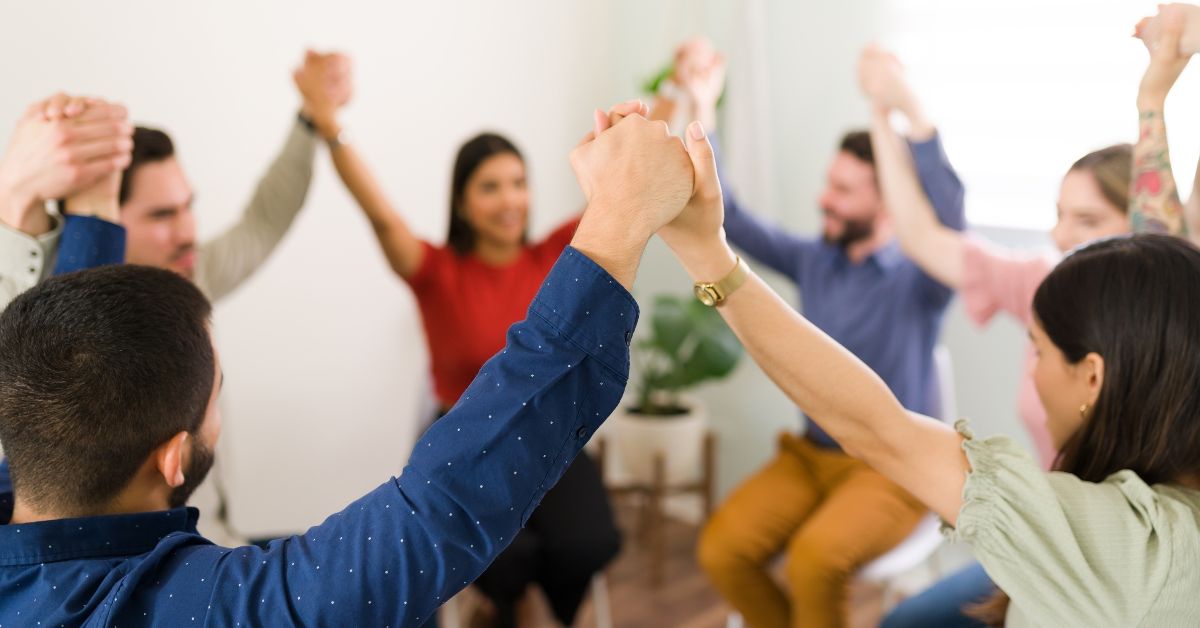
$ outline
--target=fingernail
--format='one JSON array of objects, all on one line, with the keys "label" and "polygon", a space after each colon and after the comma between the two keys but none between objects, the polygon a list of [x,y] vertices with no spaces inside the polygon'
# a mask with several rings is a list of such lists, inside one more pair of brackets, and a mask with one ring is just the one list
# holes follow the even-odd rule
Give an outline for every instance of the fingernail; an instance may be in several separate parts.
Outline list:
[{"label": "fingernail", "polygon": [[703,140],[706,136],[705,129],[700,121],[694,121],[688,125],[688,130],[689,136],[694,140]]}]

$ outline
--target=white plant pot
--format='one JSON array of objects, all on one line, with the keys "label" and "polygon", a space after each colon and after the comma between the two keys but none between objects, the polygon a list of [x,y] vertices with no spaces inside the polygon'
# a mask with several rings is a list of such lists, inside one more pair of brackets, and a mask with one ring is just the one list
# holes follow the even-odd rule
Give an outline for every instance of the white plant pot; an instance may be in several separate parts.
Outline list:
[{"label": "white plant pot", "polygon": [[680,404],[692,409],[689,413],[669,416],[649,416],[628,412],[633,403],[626,401],[615,411],[610,419],[620,467],[627,479],[639,484],[651,485],[654,478],[654,463],[656,452],[663,454],[666,484],[671,487],[693,482],[701,477],[703,444],[707,426],[707,414],[703,405],[694,399],[683,397]]}]

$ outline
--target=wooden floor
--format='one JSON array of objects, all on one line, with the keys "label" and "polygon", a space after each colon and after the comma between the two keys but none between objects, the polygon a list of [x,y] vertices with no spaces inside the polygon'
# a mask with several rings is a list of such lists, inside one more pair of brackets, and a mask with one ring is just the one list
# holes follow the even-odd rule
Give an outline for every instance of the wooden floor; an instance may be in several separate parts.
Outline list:
[{"label": "wooden floor", "polygon": [[[698,531],[696,527],[670,519],[666,521],[666,554],[663,583],[657,587],[652,586],[649,575],[649,552],[638,534],[639,510],[628,498],[616,503],[618,519],[625,536],[622,552],[609,570],[607,577],[613,628],[724,628],[731,609],[719,597],[695,562],[694,551]],[[879,614],[880,593],[865,586],[854,586],[851,592],[851,625],[857,628],[877,625]],[[540,595],[535,594],[521,624],[522,628],[558,628]],[[596,626],[593,603],[588,599],[576,621],[576,628],[591,628]]]}]

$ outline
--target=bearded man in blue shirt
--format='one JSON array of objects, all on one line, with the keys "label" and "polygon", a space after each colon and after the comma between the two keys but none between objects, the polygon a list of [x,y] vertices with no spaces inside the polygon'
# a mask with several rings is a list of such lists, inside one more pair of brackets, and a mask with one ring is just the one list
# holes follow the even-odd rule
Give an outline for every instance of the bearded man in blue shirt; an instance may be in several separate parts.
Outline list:
[{"label": "bearded man in blue shirt", "polygon": [[[846,624],[847,588],[856,571],[905,539],[928,510],[901,487],[845,452],[816,424],[809,422],[803,435],[782,434],[776,456],[733,491],[704,528],[698,548],[698,560],[722,596],[743,615],[748,624],[764,628],[840,626]],[[817,200],[823,222],[820,235],[794,234],[747,211],[727,185],[724,194],[724,226],[729,242],[759,263],[791,279],[800,291],[802,315],[876,371],[904,406],[930,416],[942,416],[933,353],[953,291],[925,273],[902,253],[878,187],[871,137],[865,130],[845,134],[828,166],[825,185]],[[965,225],[963,186],[945,154],[939,135],[899,71],[887,87],[889,99],[909,120],[908,147],[924,189],[942,224],[961,231]],[[674,76],[656,101],[654,117],[668,120],[681,103],[691,106],[689,115],[713,130],[716,120],[716,106],[724,86],[725,62],[705,40],[692,40],[679,47]],[[786,586],[781,586],[772,575],[772,563],[779,553],[785,555]]]}]

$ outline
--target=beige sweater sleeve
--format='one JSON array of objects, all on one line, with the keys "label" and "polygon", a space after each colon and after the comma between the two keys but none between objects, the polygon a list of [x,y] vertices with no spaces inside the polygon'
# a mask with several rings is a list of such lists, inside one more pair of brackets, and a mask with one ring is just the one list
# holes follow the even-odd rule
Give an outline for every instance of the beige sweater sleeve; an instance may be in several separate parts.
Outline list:
[{"label": "beige sweater sleeve", "polygon": [[15,298],[49,276],[53,270],[64,223],[57,214],[51,212],[52,227],[49,232],[35,237],[12,228],[0,221],[0,313]]},{"label": "beige sweater sleeve", "polygon": [[311,182],[317,139],[298,121],[293,127],[283,148],[259,183],[239,221],[217,237],[199,246],[195,282],[213,302],[223,298],[247,279],[263,264],[287,232],[304,203]]}]

